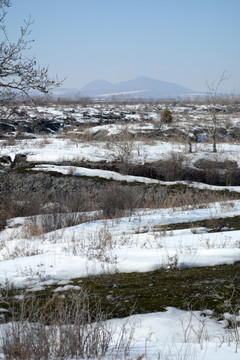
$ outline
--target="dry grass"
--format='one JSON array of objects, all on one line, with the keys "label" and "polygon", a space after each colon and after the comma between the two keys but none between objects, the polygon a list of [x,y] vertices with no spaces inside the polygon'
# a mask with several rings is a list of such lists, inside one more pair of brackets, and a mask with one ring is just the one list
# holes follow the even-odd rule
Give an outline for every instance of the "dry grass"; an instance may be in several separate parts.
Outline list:
[{"label": "dry grass", "polygon": [[49,136],[50,135],[46,136],[47,135],[43,136],[41,140],[38,144],[39,148],[43,148],[47,145],[51,144],[51,138],[50,140]]},{"label": "dry grass", "polygon": [[5,147],[8,146],[15,146],[17,142],[16,143],[16,139],[14,135],[11,135],[7,137],[6,140],[1,143],[1,146]]},{"label": "dry grass", "polygon": [[6,360],[40,360],[61,359],[65,360],[75,358],[88,358],[101,359],[107,354],[112,358],[118,358],[118,355],[123,354],[127,357],[129,353],[133,339],[134,329],[126,332],[127,322],[123,323],[122,327],[118,335],[110,322],[106,322],[106,315],[102,312],[100,303],[96,300],[94,307],[90,305],[88,293],[83,289],[79,291],[72,291],[66,298],[57,293],[43,303],[35,296],[30,294],[24,293],[16,299],[9,300],[7,297],[2,297],[1,302],[8,310],[8,315],[9,321],[2,330],[1,338],[2,342],[1,345],[2,351]]}]

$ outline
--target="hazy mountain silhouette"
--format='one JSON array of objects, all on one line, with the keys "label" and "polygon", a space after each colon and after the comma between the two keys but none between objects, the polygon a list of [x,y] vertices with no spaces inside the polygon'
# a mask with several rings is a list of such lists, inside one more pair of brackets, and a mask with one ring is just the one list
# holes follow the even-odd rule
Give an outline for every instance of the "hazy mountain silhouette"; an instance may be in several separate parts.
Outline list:
[{"label": "hazy mountain silhouette", "polygon": [[82,96],[99,97],[106,97],[116,95],[116,96],[125,95],[147,98],[154,98],[175,97],[183,95],[190,95],[196,93],[193,90],[178,84],[163,81],[150,78],[144,76],[140,76],[132,80],[116,83],[114,84],[110,82],[103,80],[96,80],[91,82],[86,85],[80,90]]},{"label": "hazy mountain silhouette", "polygon": [[84,91],[97,91],[108,90],[112,89],[113,85],[112,83],[104,80],[96,80],[94,81],[93,81],[84,86],[81,90]]}]

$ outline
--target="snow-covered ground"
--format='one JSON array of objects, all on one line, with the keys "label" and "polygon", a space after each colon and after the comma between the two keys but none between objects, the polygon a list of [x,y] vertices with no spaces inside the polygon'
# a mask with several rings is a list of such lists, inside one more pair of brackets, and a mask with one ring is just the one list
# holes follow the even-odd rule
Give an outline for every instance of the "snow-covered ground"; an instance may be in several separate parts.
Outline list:
[{"label": "snow-covered ground", "polygon": [[[130,161],[137,163],[151,162],[169,157],[173,152],[187,155],[187,160],[192,164],[200,158],[213,159],[218,161],[229,160],[235,160],[240,166],[239,143],[239,131],[240,117],[238,111],[232,113],[224,112],[217,113],[217,128],[222,129],[220,135],[221,141],[217,141],[218,154],[212,154],[211,133],[212,122],[208,110],[208,106],[192,104],[169,106],[173,114],[174,120],[172,124],[160,124],[161,112],[166,105],[162,104],[141,104],[131,105],[97,104],[91,105],[86,106],[75,105],[75,107],[60,105],[30,107],[32,106],[20,106],[15,116],[16,129],[22,122],[26,127],[33,122],[36,122],[38,118],[43,119],[47,122],[59,122],[61,126],[59,132],[52,132],[46,135],[35,134],[26,134],[26,138],[22,140],[16,139],[14,146],[5,139],[0,140],[0,155],[7,154],[13,157],[17,153],[27,154],[29,161],[37,162],[88,161],[113,161],[118,155],[115,146],[109,146],[109,141],[100,141],[93,138],[89,141],[86,139],[99,133],[105,133],[107,137],[121,133],[124,129],[136,135],[135,142],[131,152]],[[155,130],[168,131],[166,141],[159,141],[157,137],[145,138],[141,136]],[[192,154],[188,154],[188,143],[180,134],[187,134],[195,137],[192,146]],[[175,130],[179,130],[179,136],[175,136],[174,141],[168,138]],[[226,131],[229,135],[231,141],[227,141]],[[85,135],[85,141],[82,140]],[[47,130],[47,126],[43,129]]]},{"label": "snow-covered ground", "polygon": [[[132,316],[127,319],[127,326],[129,330],[134,328],[132,347],[130,347],[130,356],[126,358],[131,360],[131,355],[135,359],[192,360],[213,360],[218,359],[222,360],[235,359],[239,359],[239,354],[237,351],[238,339],[229,341],[233,333],[224,330],[228,319],[230,318],[229,314],[225,314],[225,318],[222,322],[217,323],[208,316],[205,316],[198,311],[188,312],[169,307],[165,312]],[[125,319],[111,321],[114,326],[121,328],[126,321]]]},{"label": "snow-covered ground", "polygon": [[[184,210],[180,209],[162,209],[156,210],[146,209],[138,210],[130,217],[102,221],[98,220],[59,230],[33,237],[28,235],[28,218],[17,218],[10,221],[7,228],[0,233],[1,250],[0,255],[0,280],[1,284],[9,283],[16,288],[29,288],[37,291],[44,289],[44,285],[58,284],[58,291],[65,290],[64,282],[72,278],[117,271],[124,272],[157,270],[158,268],[171,266],[171,261],[176,260],[180,268],[225,264],[230,264],[240,260],[240,231],[228,231],[231,229],[215,233],[209,233],[207,228],[195,228],[162,232],[156,230],[156,226],[167,224],[193,221],[212,218],[240,215],[240,204],[238,200],[222,204],[217,203],[211,204],[206,208]],[[122,324],[127,321],[126,331],[131,332],[134,328],[134,333],[130,349],[130,355],[134,358],[144,354],[145,359],[173,359],[234,359],[239,357],[238,351],[238,340],[235,333],[226,328],[227,321],[219,322],[209,317],[202,317],[199,312],[190,312],[178,310],[174,308],[169,308],[163,313],[159,313],[132,316],[128,319],[111,320],[111,324],[115,329],[116,333],[121,332]],[[104,237],[108,239],[103,255],[101,242]],[[119,353],[117,358],[121,358]]]},{"label": "snow-covered ground", "polygon": [[[162,225],[192,222],[205,219],[240,216],[240,202],[236,200],[227,202],[202,205],[197,208],[180,209],[138,209],[130,216],[115,219],[91,221],[75,226],[33,236],[29,230],[31,219],[22,217],[9,220],[7,227],[0,232],[0,282],[2,286],[7,283],[16,288],[44,289],[45,285],[56,284],[60,286],[70,279],[109,272],[144,272],[172,266],[171,261],[175,261],[180,269],[233,263],[240,260],[240,231],[233,231],[227,227],[218,232],[209,233],[207,228],[187,228],[182,230],[160,231]],[[226,320],[218,322],[208,316],[204,317],[198,312],[189,312],[167,307],[166,312],[131,316],[126,323],[129,328],[135,328],[130,356],[140,359],[211,360],[215,359],[226,360],[238,359],[239,331],[226,329]],[[120,181],[152,183],[158,180],[121,175],[114,172],[70,166],[61,166],[61,162],[100,161],[110,161],[116,159],[116,149],[109,148],[105,142],[97,141],[72,141],[67,138],[61,139],[54,134],[47,137],[38,136],[34,139],[17,140],[14,145],[0,143],[1,154],[10,155],[13,160],[16,153],[26,154],[28,161],[38,163],[35,169],[41,171],[53,170],[74,176],[96,176]],[[147,143],[139,141],[132,151],[131,162],[138,163],[150,162],[169,157],[173,152],[186,155],[191,164],[202,158],[222,161],[226,159],[236,161],[240,167],[240,144],[218,143],[218,154],[211,153],[212,145],[208,143],[195,143],[191,154],[187,154],[187,144],[157,141]],[[226,189],[239,192],[240,187],[220,187],[194,183],[185,183],[190,186],[219,190]],[[48,114],[64,117],[64,111],[49,107]],[[111,325],[120,328],[125,319],[113,319]],[[112,125],[104,125],[103,129],[114,135],[116,128]],[[97,107],[88,109],[88,114],[95,114]],[[129,118],[141,119],[135,114],[129,114]],[[44,108],[39,107],[38,112],[44,112]],[[78,121],[83,121],[81,114]],[[103,246],[102,239],[107,239]],[[235,124],[240,121],[236,117]],[[99,131],[97,127],[91,131]]]},{"label": "snow-covered ground", "polygon": [[[138,271],[142,272],[154,270],[168,266],[171,258],[177,258],[178,266],[184,268],[223,264],[230,264],[240,260],[240,231],[231,231],[227,228],[220,232],[211,233],[205,228],[194,228],[182,230],[162,231],[157,230],[158,226],[196,221],[206,219],[240,215],[240,201],[232,201],[223,205],[217,204],[209,204],[207,208],[183,210],[179,209],[138,210],[132,216],[113,220],[98,220],[36,236],[29,236],[28,228],[30,220],[22,218],[16,218],[9,222],[9,226],[0,233],[1,248],[0,253],[0,283],[4,284],[7,281],[17,287],[34,286],[42,279],[57,281],[115,271],[126,272]],[[104,237],[109,239],[104,249],[102,243]],[[98,256],[103,250],[105,255],[102,259]],[[109,260],[104,261],[105,256]]]},{"label": "snow-covered ground", "polygon": [[[103,160],[108,162],[116,159],[119,155],[115,146],[110,150],[105,142],[93,141],[70,141],[67,139],[60,139],[53,136],[47,139],[40,137],[33,139],[18,140],[15,145],[7,145],[1,148],[1,144],[5,141],[0,140],[1,155],[7,155],[11,156],[13,160],[16,153],[26,154],[28,161],[39,163],[44,162],[59,163],[69,161],[77,163],[84,161],[98,162]],[[240,145],[237,143],[221,143],[217,145],[218,153],[212,154],[212,143],[199,143],[193,144],[193,152],[189,155],[187,144],[176,143],[174,142],[159,141],[155,140],[148,143],[144,142],[137,142],[133,148],[131,154],[130,161],[134,163],[144,164],[146,162],[153,162],[159,160],[163,160],[170,157],[173,153],[178,154],[184,154],[190,165],[200,159],[209,159],[217,161],[223,161],[227,159],[236,162],[240,167]]]}]

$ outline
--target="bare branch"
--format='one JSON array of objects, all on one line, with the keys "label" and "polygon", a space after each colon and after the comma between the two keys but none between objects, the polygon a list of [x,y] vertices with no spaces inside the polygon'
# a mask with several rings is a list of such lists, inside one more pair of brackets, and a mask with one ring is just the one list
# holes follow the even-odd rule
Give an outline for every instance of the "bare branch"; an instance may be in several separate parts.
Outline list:
[{"label": "bare branch", "polygon": [[21,93],[29,96],[29,91],[36,90],[45,94],[62,84],[62,81],[59,81],[57,77],[53,78],[49,78],[48,71],[48,67],[40,67],[34,57],[30,58],[25,57],[23,53],[31,48],[32,39],[28,39],[31,33],[31,26],[33,22],[30,16],[28,20],[26,20],[20,30],[19,36],[17,42],[11,42],[8,37],[4,21],[7,12],[7,8],[11,6],[10,0],[0,0],[0,32],[3,35],[4,41],[0,42],[0,102]]}]

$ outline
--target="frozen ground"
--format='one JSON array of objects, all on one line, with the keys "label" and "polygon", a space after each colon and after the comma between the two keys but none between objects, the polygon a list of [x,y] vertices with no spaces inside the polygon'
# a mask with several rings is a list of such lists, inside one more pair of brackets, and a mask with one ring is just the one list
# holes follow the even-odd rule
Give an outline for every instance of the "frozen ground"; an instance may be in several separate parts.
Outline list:
[{"label": "frozen ground", "polygon": [[[65,284],[70,278],[117,271],[123,272],[140,271],[149,271],[164,267],[171,266],[171,261],[177,261],[177,265],[181,268],[234,263],[240,260],[240,231],[225,231],[214,233],[209,233],[207,228],[197,228],[162,232],[157,232],[155,227],[159,225],[193,221],[210,218],[240,215],[240,206],[239,201],[232,201],[224,204],[214,203],[205,208],[184,210],[180,209],[139,210],[132,216],[113,220],[95,221],[33,237],[28,235],[28,218],[17,218],[10,221],[8,227],[0,233],[1,250],[0,255],[0,281],[3,285],[6,281],[16,288],[26,288],[37,291],[44,289],[44,285],[58,284],[58,292],[66,290]],[[235,332],[226,328],[227,321],[218,322],[210,317],[200,316],[199,312],[186,312],[168,307],[167,312],[132,316],[128,319],[112,320],[111,324],[117,333],[122,327],[123,322],[127,321],[126,331],[134,330],[129,356],[136,359],[138,355],[144,355],[146,359],[179,359],[234,359],[239,357],[238,350],[238,339]],[[109,238],[103,253],[100,247],[103,236]],[[119,353],[117,358],[121,358]]]},{"label": "frozen ground", "polygon": [[[214,203],[196,208],[178,209],[138,209],[130,216],[116,219],[91,221],[75,226],[33,236],[29,230],[30,218],[17,218],[9,220],[8,225],[0,234],[0,282],[3,286],[7,283],[16,288],[29,288],[33,290],[42,290],[46,284],[58,284],[60,291],[65,282],[72,278],[117,271],[124,272],[138,271],[143,272],[171,266],[173,260],[180,269],[194,267],[230,264],[240,260],[240,231],[233,231],[227,227],[218,232],[209,233],[207,228],[187,228],[182,230],[160,231],[158,226],[240,215],[240,204],[238,200],[221,203]],[[204,317],[198,312],[186,312],[173,308],[167,308],[166,312],[131,316],[126,325],[135,329],[130,355],[135,358],[144,354],[144,359],[209,360],[218,359],[222,360],[239,358],[238,348],[240,335],[238,328],[231,331],[226,328],[228,315],[224,314],[225,320],[218,322],[208,316]],[[103,160],[110,161],[116,159],[116,150],[109,148],[105,141],[72,141],[68,138],[60,138],[54,133],[46,138],[39,135],[34,139],[16,140],[15,144],[5,144],[1,148],[1,154],[10,155],[13,160],[16,153],[26,154],[28,161],[37,163],[36,170],[47,171],[52,170],[75,176],[97,176],[116,180],[137,181],[145,183],[158,182],[152,179],[124,176],[114,172],[62,165],[63,162],[98,161]],[[225,159],[234,160],[240,165],[240,146],[236,143],[219,143],[217,154],[211,153],[212,144],[206,143],[197,143],[193,145],[193,154],[187,154],[187,144],[155,140],[151,142],[138,142],[138,146],[133,149],[130,160],[135,163],[151,162],[168,157],[173,152],[186,153],[189,161],[193,163],[200,158],[212,159],[221,161]],[[37,110],[45,116],[53,115],[62,118],[66,115],[63,110],[49,107],[47,115],[44,107]],[[128,118],[139,122],[146,115],[147,109],[141,115],[127,114]],[[213,189],[225,189],[226,187],[215,187],[202,184],[193,183],[188,186]],[[120,129],[112,125],[104,125],[104,130],[112,134]],[[118,328],[125,319],[113,319],[111,325]],[[87,111],[90,116],[99,111],[97,106]],[[156,112],[148,112],[148,119],[156,120]],[[77,121],[83,122],[84,114],[76,114]],[[184,118],[179,107],[179,122],[184,122]],[[239,192],[240,187],[228,187],[229,190]],[[231,119],[233,124],[239,124],[239,117]],[[98,127],[88,130],[88,134],[98,131]],[[131,131],[137,130],[139,124],[134,124]],[[102,238],[108,239],[103,248]],[[146,123],[146,128],[153,126]]]},{"label": "frozen ground", "polygon": [[[36,236],[30,236],[28,229],[30,222],[27,218],[16,218],[9,222],[9,226],[0,233],[1,248],[0,255],[0,281],[3,285],[5,281],[12,283],[15,287],[38,286],[39,281],[45,279],[57,281],[107,272],[113,272],[117,270],[121,272],[149,271],[168,266],[171,258],[177,258],[178,266],[183,268],[233,263],[240,260],[240,231],[231,231],[227,230],[208,234],[208,228],[196,228],[159,232],[156,227],[168,224],[197,221],[205,219],[240,215],[240,206],[239,201],[232,201],[223,205],[219,204],[209,204],[207,208],[183,210],[179,209],[139,210],[129,217],[112,220],[100,220],[94,221]],[[103,250],[101,242],[103,237],[108,238],[108,242]],[[104,257],[98,257],[104,249]]]},{"label": "frozen ground", "polygon": [[[12,120],[12,126],[22,135],[12,143],[11,133],[0,141],[0,154],[7,154],[13,157],[17,153],[27,154],[28,161],[39,162],[57,162],[70,161],[74,162],[87,161],[98,161],[102,160],[111,161],[118,158],[119,154],[111,137],[120,134],[124,129],[135,135],[135,142],[130,155],[130,161],[134,163],[150,162],[169,157],[172,152],[186,154],[190,164],[201,158],[212,159],[220,161],[227,159],[236,161],[240,165],[239,146],[239,133],[240,117],[238,109],[226,111],[226,106],[218,105],[217,120],[217,128],[219,132],[217,144],[218,154],[212,154],[211,136],[212,132],[212,123],[208,105],[189,104],[169,106],[173,114],[174,120],[172,124],[161,124],[160,119],[162,111],[166,105],[162,104],[142,104],[132,105],[98,104],[83,106],[77,105],[73,106],[55,105],[43,107],[19,106]],[[39,128],[39,132],[33,134],[34,129],[29,129],[30,124],[37,123],[38,118],[45,123],[45,128]],[[192,137],[192,154],[188,154],[188,142],[185,135]],[[60,125],[59,131],[55,132],[47,126],[53,122]],[[160,140],[156,134],[159,129],[164,135]],[[23,136],[25,127],[30,131]]]},{"label": "frozen ground", "polygon": [[[10,155],[14,161],[15,153],[27,154],[27,160],[36,163],[48,162],[53,163],[70,162],[77,163],[84,161],[98,162],[103,160],[108,162],[116,160],[119,155],[115,147],[109,149],[107,143],[99,141],[70,141],[67,139],[58,139],[53,136],[47,139],[39,136],[35,139],[17,140],[15,145],[6,145],[1,148],[1,155]],[[200,159],[209,159],[217,161],[223,161],[227,159],[233,161],[235,160],[240,167],[240,145],[237,143],[221,143],[217,145],[219,151],[214,154],[211,151],[213,146],[209,143],[201,143],[193,144],[193,153],[189,154],[187,144],[175,143],[176,142],[156,141],[142,142],[137,142],[131,153],[130,162],[142,164],[146,162],[151,162],[168,158],[174,153],[186,155],[186,158],[190,165]],[[0,140],[0,146],[4,141]]]},{"label": "frozen ground", "polygon": [[[139,357],[142,355],[142,359],[151,359],[178,360],[182,359],[191,360],[213,360],[218,359],[222,360],[233,359],[238,359],[239,355],[236,351],[237,343],[226,340],[231,336],[228,332],[224,330],[229,315],[227,314],[222,322],[218,324],[208,316],[204,317],[200,312],[187,312],[172,308],[167,308],[166,312],[142,315],[131,316],[128,320],[127,325],[129,329],[134,329],[133,344],[134,344],[130,350],[130,355],[136,356],[137,353]],[[113,326],[121,326],[127,319],[121,320],[112,320]]]}]

